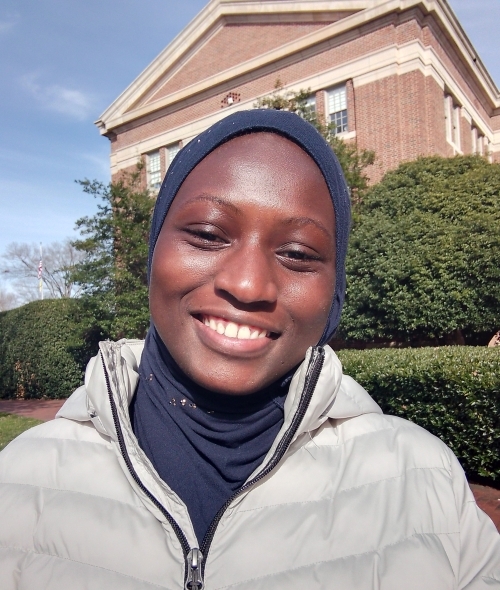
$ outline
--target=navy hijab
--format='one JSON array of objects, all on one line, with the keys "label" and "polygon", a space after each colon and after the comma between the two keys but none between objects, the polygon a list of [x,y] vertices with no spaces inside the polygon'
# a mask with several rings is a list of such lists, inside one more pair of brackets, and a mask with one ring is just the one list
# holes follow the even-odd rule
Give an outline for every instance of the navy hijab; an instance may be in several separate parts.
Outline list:
[{"label": "navy hijab", "polygon": [[[206,390],[188,378],[177,365],[162,341],[152,322],[139,367],[139,384],[130,408],[132,426],[139,443],[161,477],[186,504],[200,545],[212,520],[228,498],[239,489],[264,458],[283,424],[283,411],[290,375],[285,376],[261,392],[245,396],[222,395]],[[315,162],[324,176],[335,210],[336,278],[334,297],[327,322],[319,344],[325,344],[331,339],[339,323],[345,291],[345,261],[350,223],[350,203],[349,192],[339,163],[328,144],[312,125],[290,112],[264,109],[238,112],[218,122],[187,144],[174,159],[162,184],[154,211],[150,236],[148,272],[150,278],[153,252],[164,221],[170,206],[184,180],[200,161],[218,147],[236,137],[250,133],[267,132],[277,133],[300,146]]]},{"label": "navy hijab", "polygon": [[346,286],[345,264],[350,226],[350,196],[340,164],[329,145],[313,126],[297,115],[289,112],[270,109],[258,109],[234,113],[218,122],[196,137],[178,153],[168,170],[160,190],[153,215],[149,247],[148,276],[150,276],[153,252],[165,218],[172,202],[182,183],[199,162],[219,146],[239,136],[259,132],[274,132],[299,145],[317,164],[326,182],[333,203],[335,215],[336,263],[336,280],[334,297],[325,329],[318,344],[326,344],[333,336],[339,324]]}]

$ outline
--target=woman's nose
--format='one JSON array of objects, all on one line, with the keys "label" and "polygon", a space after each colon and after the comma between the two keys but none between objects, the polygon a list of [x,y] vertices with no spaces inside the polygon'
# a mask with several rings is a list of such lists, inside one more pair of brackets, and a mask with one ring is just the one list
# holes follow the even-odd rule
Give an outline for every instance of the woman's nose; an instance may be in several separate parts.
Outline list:
[{"label": "woman's nose", "polygon": [[224,291],[243,304],[263,303],[276,303],[278,291],[273,266],[273,259],[265,253],[259,245],[255,244],[250,246],[236,249],[228,254],[221,263],[221,267],[217,272],[214,283],[216,290]]}]

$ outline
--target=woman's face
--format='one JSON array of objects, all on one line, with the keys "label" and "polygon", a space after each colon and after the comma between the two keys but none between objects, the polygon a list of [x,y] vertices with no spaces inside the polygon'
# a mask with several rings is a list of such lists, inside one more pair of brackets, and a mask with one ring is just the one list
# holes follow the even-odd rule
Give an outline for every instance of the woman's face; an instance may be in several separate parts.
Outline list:
[{"label": "woman's face", "polygon": [[181,369],[198,384],[213,391],[238,395],[251,394],[270,384],[301,362],[308,347],[317,344],[324,330],[333,297],[335,281],[335,262],[334,209],[324,178],[314,161],[297,145],[273,133],[255,133],[236,138],[214,150],[191,171],[178,192],[165,219],[153,255],[150,290],[150,306],[152,318],[162,340]]}]

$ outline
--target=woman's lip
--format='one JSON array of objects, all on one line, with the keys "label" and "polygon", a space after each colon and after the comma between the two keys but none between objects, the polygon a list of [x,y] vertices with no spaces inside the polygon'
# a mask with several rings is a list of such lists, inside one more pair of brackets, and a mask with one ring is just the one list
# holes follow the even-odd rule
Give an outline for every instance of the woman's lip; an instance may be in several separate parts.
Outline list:
[{"label": "woman's lip", "polygon": [[217,352],[231,356],[246,356],[260,353],[273,344],[274,340],[266,336],[261,338],[251,339],[242,339],[230,337],[220,334],[197,319],[193,316],[193,321],[197,332],[201,341],[208,347]]}]

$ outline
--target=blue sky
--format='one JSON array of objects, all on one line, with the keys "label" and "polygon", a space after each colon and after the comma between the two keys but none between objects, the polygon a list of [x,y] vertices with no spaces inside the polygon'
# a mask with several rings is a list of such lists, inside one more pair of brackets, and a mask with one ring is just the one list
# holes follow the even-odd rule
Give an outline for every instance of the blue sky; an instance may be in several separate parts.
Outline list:
[{"label": "blue sky", "polygon": [[[10,242],[52,242],[75,236],[74,223],[77,218],[95,213],[96,203],[75,184],[74,179],[93,178],[108,181],[108,140],[100,136],[93,123],[106,108],[197,13],[205,4],[206,0],[35,0],[2,0],[0,7],[0,78],[2,82],[0,101],[0,255]],[[499,38],[496,29],[500,19],[500,0],[450,0],[451,5],[497,84],[500,85]]]}]

